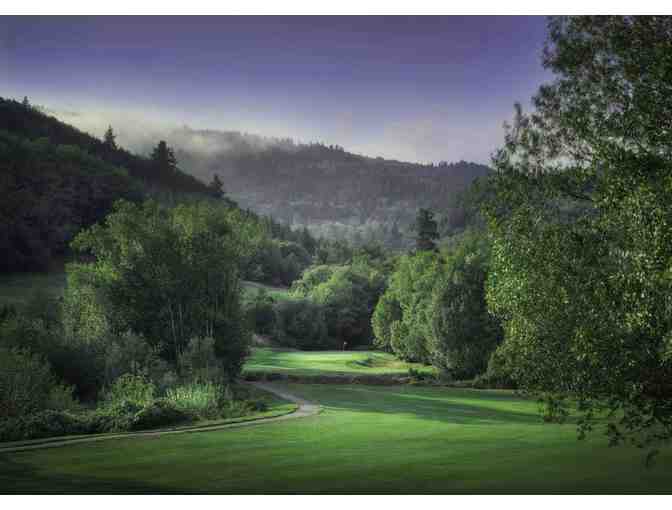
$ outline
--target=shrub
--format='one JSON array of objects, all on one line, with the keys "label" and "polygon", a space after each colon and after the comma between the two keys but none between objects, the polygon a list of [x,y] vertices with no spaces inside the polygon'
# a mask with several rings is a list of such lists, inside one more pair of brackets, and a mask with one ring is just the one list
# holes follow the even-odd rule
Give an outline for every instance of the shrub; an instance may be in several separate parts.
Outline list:
[{"label": "shrub", "polygon": [[119,432],[133,430],[133,425],[136,414],[142,410],[143,406],[135,402],[127,400],[117,400],[119,401],[110,402],[104,407],[92,413],[88,416],[90,433]]},{"label": "shrub", "polygon": [[45,312],[39,312],[38,307],[33,305],[34,316],[25,312],[6,315],[0,323],[0,345],[10,348],[20,348],[41,356],[48,362],[54,374],[68,385],[73,385],[80,398],[94,398],[104,381],[104,372],[102,354],[102,344],[89,342],[77,337],[68,337],[60,322],[56,322]]},{"label": "shrub", "polygon": [[42,357],[32,354],[26,349],[0,347],[0,418],[7,418],[25,415],[49,409],[63,410],[76,408],[77,404],[72,395],[74,389],[66,387],[59,383],[52,373],[49,365]]},{"label": "shrub", "polygon": [[171,403],[175,408],[187,413],[204,418],[215,418],[219,416],[219,410],[221,387],[212,383],[209,382],[205,383],[192,383],[167,390],[166,401]]},{"label": "shrub", "polygon": [[48,410],[29,415],[21,416],[0,422],[0,441],[16,441],[66,435],[82,434],[91,433],[91,424],[85,417],[73,414],[66,411]]},{"label": "shrub", "polygon": [[122,402],[127,402],[139,406],[146,405],[153,401],[155,392],[155,386],[144,375],[124,374],[105,392],[105,400],[110,405]]},{"label": "shrub", "polygon": [[133,430],[141,430],[174,425],[188,421],[192,418],[189,413],[177,408],[172,401],[164,399],[159,399],[145,406],[135,414],[130,429]]}]

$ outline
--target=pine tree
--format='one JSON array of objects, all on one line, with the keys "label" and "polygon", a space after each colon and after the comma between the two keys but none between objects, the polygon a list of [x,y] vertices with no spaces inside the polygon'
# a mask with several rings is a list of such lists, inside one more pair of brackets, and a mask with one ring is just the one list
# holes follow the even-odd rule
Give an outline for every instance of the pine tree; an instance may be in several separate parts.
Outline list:
[{"label": "pine tree", "polygon": [[22,103],[23,106],[28,109],[31,108],[31,105],[27,96],[24,96]]},{"label": "pine tree", "polygon": [[106,148],[110,150],[117,150],[116,137],[111,126],[111,124],[105,133],[103,142]]},{"label": "pine tree", "polygon": [[212,196],[219,199],[223,198],[225,194],[223,184],[221,180],[218,175],[219,174],[214,174],[213,178],[208,187]]},{"label": "pine tree", "polygon": [[172,149],[168,147],[165,141],[161,140],[153,150],[151,158],[154,164],[156,174],[164,176],[174,174],[177,170],[177,162]]},{"label": "pine tree", "polygon": [[434,219],[434,213],[428,209],[421,208],[418,212],[416,223],[417,236],[416,241],[416,246],[419,251],[436,251],[437,247],[434,241],[439,238],[437,222]]}]

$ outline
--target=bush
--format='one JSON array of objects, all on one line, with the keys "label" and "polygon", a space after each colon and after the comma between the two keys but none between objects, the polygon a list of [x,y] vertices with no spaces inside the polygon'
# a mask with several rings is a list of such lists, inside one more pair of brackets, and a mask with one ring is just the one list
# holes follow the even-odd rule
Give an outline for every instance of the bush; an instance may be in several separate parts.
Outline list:
[{"label": "bush", "polygon": [[47,316],[46,312],[39,312],[36,306],[29,307],[37,315],[31,315],[27,312],[8,314],[0,322],[0,345],[9,348],[27,349],[32,353],[43,357],[49,364],[56,377],[69,385],[73,385],[79,398],[94,398],[104,381],[104,369],[101,343],[90,342],[77,337],[69,337],[60,323]]},{"label": "bush", "polygon": [[78,404],[73,397],[73,389],[66,387],[59,383],[52,373],[49,365],[42,357],[35,355],[24,349],[0,347],[0,418],[8,418],[26,415],[48,409],[64,410],[77,408]]},{"label": "bush", "polygon": [[85,417],[73,414],[66,411],[48,410],[32,414],[18,417],[0,422],[0,441],[18,441],[32,439],[37,439],[56,436],[80,434],[90,433],[92,431],[90,422]]},{"label": "bush", "polygon": [[174,425],[188,421],[193,418],[189,413],[177,408],[173,403],[165,399],[159,399],[145,406],[135,414],[129,430],[141,430]]},{"label": "bush", "polygon": [[175,408],[198,417],[213,419],[219,416],[219,410],[221,387],[209,382],[207,383],[194,383],[180,386],[167,391],[166,400],[172,404]]},{"label": "bush", "polygon": [[146,379],[144,375],[124,374],[106,391],[104,399],[110,406],[122,402],[127,402],[139,406],[143,406],[149,404],[154,400],[155,388],[154,384]]}]

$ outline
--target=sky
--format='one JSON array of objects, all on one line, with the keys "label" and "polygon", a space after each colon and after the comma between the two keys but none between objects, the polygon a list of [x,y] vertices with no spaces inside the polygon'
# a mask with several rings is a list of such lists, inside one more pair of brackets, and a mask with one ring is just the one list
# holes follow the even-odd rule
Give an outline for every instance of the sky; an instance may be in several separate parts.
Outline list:
[{"label": "sky", "polygon": [[420,162],[465,160],[486,163],[503,139],[503,122],[512,117],[514,102],[528,103],[540,84],[552,78],[540,65],[546,30],[544,17],[378,17],[228,17],[181,17],[0,17],[0,96],[22,99],[26,94],[33,104],[43,105],[67,122],[100,136],[110,122],[119,134],[119,141],[132,144],[133,137],[167,127],[188,126],[198,129],[221,129],[335,144],[365,155]]}]

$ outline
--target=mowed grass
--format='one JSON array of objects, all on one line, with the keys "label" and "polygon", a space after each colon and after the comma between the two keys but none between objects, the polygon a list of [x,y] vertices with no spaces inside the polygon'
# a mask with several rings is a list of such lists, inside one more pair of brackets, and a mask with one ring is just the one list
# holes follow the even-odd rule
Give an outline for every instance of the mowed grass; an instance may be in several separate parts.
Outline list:
[{"label": "mowed grass", "polygon": [[588,441],[578,442],[574,425],[544,424],[537,415],[537,405],[504,392],[404,386],[316,385],[286,385],[291,392],[322,403],[324,411],[316,416],[223,431],[159,437],[154,439],[128,439],[53,449],[0,455],[0,492],[35,493],[130,493],[134,492],[173,493],[551,493],[672,493],[672,451],[664,450],[652,468],[644,467],[644,451],[628,448],[609,448],[603,436],[592,436]]},{"label": "mowed grass", "polygon": [[289,288],[275,287],[255,282],[247,281],[243,281],[243,301],[249,301],[253,300],[261,289],[265,290],[268,295],[277,301],[282,301],[294,299],[289,293]]},{"label": "mowed grass", "polygon": [[432,372],[432,368],[416,363],[408,363],[400,360],[390,354],[376,351],[303,351],[275,348],[255,348],[244,367],[245,371],[280,373],[288,373],[298,375],[376,375],[393,374],[402,375],[408,373],[409,367],[425,372]]},{"label": "mowed grass", "polygon": [[[0,274],[0,305],[9,305],[20,306],[24,304],[37,292],[43,292],[49,295],[57,297],[62,295],[66,284],[66,274],[61,266],[58,270],[42,273],[22,273]],[[243,281],[243,300],[248,301],[255,297],[259,289],[264,289],[271,296],[278,301],[292,299],[288,289],[269,286],[253,282]]]}]

